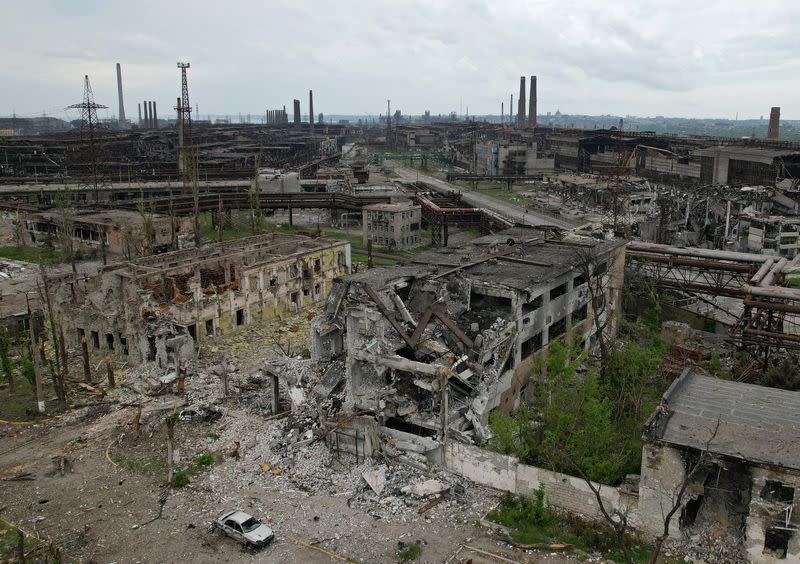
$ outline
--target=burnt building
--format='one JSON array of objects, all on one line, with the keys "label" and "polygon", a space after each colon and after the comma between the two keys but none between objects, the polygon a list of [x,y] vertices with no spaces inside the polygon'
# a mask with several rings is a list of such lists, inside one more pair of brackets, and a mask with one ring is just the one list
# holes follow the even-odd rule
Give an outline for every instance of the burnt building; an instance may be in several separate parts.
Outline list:
[{"label": "burnt building", "polygon": [[640,531],[651,536],[663,534],[665,514],[677,503],[679,489],[687,485],[670,532],[679,537],[701,522],[713,523],[717,537],[726,536],[741,540],[749,561],[759,563],[800,560],[800,521],[797,490],[800,483],[800,393],[704,376],[687,369],[669,388],[647,425],[639,491],[638,521]]},{"label": "burnt building", "polygon": [[160,366],[176,365],[190,353],[196,343],[220,333],[226,333],[259,320],[268,320],[286,311],[294,311],[325,300],[335,278],[350,272],[350,243],[321,238],[274,233],[214,244],[203,248],[182,250],[105,266],[95,277],[77,281],[67,275],[56,281],[56,307],[65,324],[65,333],[78,342],[85,336],[92,351],[113,356],[123,356],[128,363],[155,362]]},{"label": "burnt building", "polygon": [[525,395],[535,356],[558,338],[589,349],[596,345],[598,321],[610,332],[616,331],[625,254],[624,241],[575,238],[564,240],[547,237],[544,231],[517,228],[479,238],[460,248],[431,251],[416,256],[411,264],[372,269],[336,281],[324,314],[312,328],[312,357],[322,360],[344,357],[346,403],[352,410],[373,412],[381,426],[407,449],[426,454],[451,435],[466,442],[480,442],[488,437],[488,414],[494,409],[511,411]]}]

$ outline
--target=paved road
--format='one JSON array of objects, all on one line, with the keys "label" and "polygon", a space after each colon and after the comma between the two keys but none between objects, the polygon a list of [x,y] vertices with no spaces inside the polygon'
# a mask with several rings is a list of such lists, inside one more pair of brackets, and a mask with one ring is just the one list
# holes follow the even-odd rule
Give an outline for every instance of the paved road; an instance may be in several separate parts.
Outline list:
[{"label": "paved road", "polygon": [[462,194],[463,200],[475,207],[486,208],[514,222],[533,226],[550,225],[567,230],[573,230],[575,225],[563,220],[532,211],[528,211],[523,207],[474,191],[469,190],[401,165],[395,164],[395,172],[406,182],[422,181],[432,186],[435,190],[445,193],[453,191],[457,191]]}]

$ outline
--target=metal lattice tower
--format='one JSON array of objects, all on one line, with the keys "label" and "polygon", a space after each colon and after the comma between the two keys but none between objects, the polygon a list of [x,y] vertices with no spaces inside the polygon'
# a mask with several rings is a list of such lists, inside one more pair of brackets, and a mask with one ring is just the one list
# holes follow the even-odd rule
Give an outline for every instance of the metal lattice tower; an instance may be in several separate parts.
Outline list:
[{"label": "metal lattice tower", "polygon": [[81,123],[80,136],[83,147],[83,160],[90,166],[90,185],[94,187],[95,201],[99,200],[98,188],[100,183],[98,167],[99,154],[98,147],[98,139],[100,135],[101,129],[97,115],[97,109],[104,109],[108,106],[95,103],[93,93],[88,76],[85,74],[83,99],[81,103],[70,105],[65,109],[81,109]]},{"label": "metal lattice tower", "polygon": [[193,144],[191,132],[191,116],[192,108],[189,100],[189,96],[187,74],[187,69],[190,68],[190,63],[177,62],[177,66],[181,71],[182,96],[176,109],[178,113],[179,120],[180,136],[182,140],[179,168],[183,173],[184,187],[184,192],[190,192],[197,164]]}]

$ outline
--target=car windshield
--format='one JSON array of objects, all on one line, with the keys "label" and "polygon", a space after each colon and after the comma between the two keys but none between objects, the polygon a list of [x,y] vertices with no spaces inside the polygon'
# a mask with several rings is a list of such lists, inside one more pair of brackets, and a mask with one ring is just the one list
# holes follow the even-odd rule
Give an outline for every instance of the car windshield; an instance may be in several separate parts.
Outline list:
[{"label": "car windshield", "polygon": [[249,533],[258,528],[261,524],[259,521],[252,517],[241,524],[242,529],[245,533]]}]

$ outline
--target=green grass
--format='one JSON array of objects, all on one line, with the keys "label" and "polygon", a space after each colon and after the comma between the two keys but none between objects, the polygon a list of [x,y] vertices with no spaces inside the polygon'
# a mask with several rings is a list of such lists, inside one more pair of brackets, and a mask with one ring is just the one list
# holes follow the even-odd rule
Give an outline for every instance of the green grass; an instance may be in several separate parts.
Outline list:
[{"label": "green grass", "polygon": [[204,436],[208,439],[215,441],[219,439],[220,438],[219,434],[218,434],[214,432],[210,431],[204,434]]},{"label": "green grass", "polygon": [[186,467],[178,470],[173,473],[173,478],[171,484],[174,488],[182,488],[189,484],[192,478],[204,472],[214,464],[215,460],[212,454],[206,452],[199,455]]},{"label": "green grass", "polygon": [[23,247],[7,246],[5,247],[0,247],[0,258],[4,258],[32,263],[49,265],[63,263],[63,253],[58,250],[35,247]]},{"label": "green grass", "polygon": [[153,476],[164,475],[166,472],[166,463],[160,460],[150,460],[137,458],[125,455],[114,454],[112,458],[119,466],[133,473],[145,476]]},{"label": "green grass", "polygon": [[398,550],[397,556],[400,561],[403,562],[415,561],[421,556],[422,552],[422,546],[417,543],[411,543],[413,544],[406,545],[402,548]]},{"label": "green grass", "polygon": [[[17,558],[19,533],[12,527],[4,522],[0,521],[0,562],[16,563],[21,561]],[[24,537],[24,543],[25,561],[45,564],[56,563],[59,561],[52,553],[50,547],[45,543],[33,537]]]},{"label": "green grass", "polygon": [[[593,523],[569,516],[556,515],[544,508],[542,501],[519,497],[505,493],[497,509],[488,515],[488,519],[512,529],[511,537],[514,542],[521,544],[552,543],[572,544],[575,548],[589,552],[601,551],[607,558],[617,561],[624,561],[623,552],[619,546],[618,538],[609,526]],[[648,563],[652,547],[639,541],[635,536],[628,535],[627,540],[633,561],[639,563]]]},{"label": "green grass", "polygon": [[[353,264],[364,265],[368,265],[368,257],[366,254],[356,253],[351,254],[351,259]],[[396,261],[389,259],[377,257],[373,257],[373,266],[388,266],[396,264]]]},{"label": "green grass", "polygon": [[[7,387],[0,391],[0,419],[12,421],[27,421],[33,418],[32,413],[36,413],[35,386],[17,373],[14,380],[16,388],[15,394],[11,394]],[[3,373],[0,377],[4,382],[6,377]]]}]

